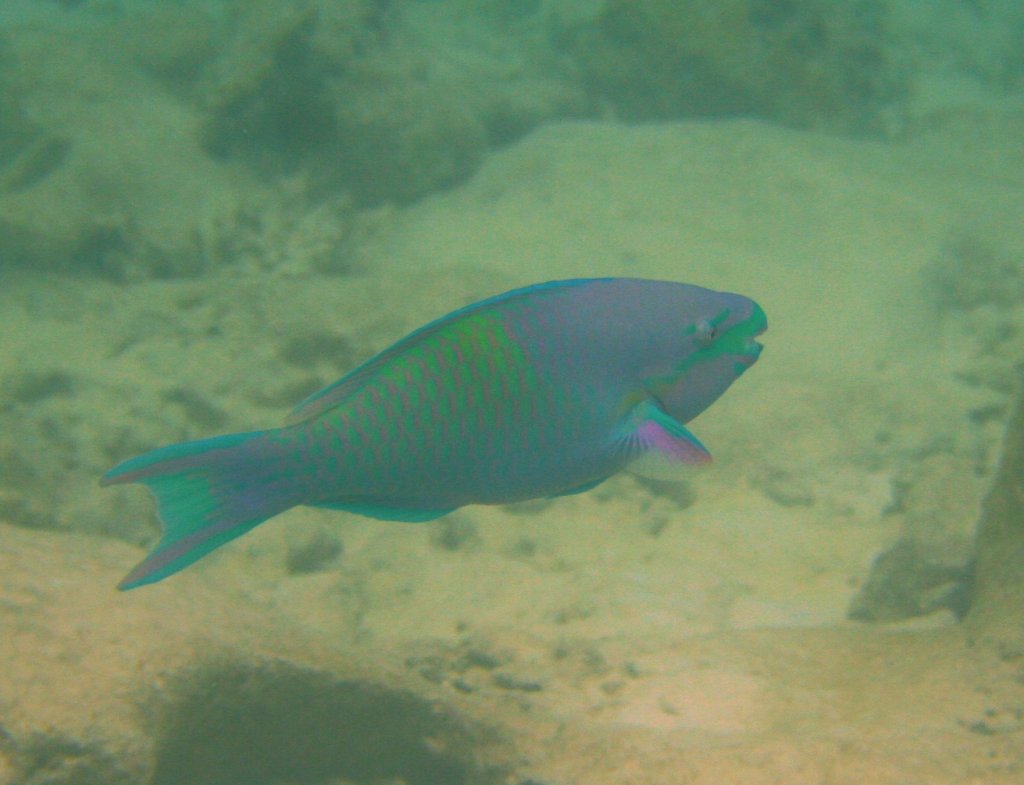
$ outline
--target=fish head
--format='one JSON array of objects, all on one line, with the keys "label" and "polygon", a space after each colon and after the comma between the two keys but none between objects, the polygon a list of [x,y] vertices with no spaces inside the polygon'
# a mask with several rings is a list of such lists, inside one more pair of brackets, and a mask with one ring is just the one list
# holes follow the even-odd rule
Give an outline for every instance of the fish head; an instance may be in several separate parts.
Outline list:
[{"label": "fish head", "polygon": [[645,386],[649,392],[673,418],[684,423],[694,418],[721,396],[735,380],[757,361],[764,347],[755,339],[767,329],[767,318],[762,308],[754,301],[742,295],[704,291],[698,303],[688,303],[685,315],[685,324],[676,329],[675,343],[666,371],[647,380]]}]

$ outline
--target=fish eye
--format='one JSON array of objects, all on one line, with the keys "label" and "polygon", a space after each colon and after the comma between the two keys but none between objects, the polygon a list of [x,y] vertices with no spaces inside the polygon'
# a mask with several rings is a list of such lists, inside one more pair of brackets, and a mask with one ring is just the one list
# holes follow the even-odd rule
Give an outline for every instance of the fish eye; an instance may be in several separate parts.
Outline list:
[{"label": "fish eye", "polygon": [[701,348],[705,348],[711,345],[716,339],[718,335],[718,327],[707,320],[701,320],[696,327],[694,338],[695,343]]}]

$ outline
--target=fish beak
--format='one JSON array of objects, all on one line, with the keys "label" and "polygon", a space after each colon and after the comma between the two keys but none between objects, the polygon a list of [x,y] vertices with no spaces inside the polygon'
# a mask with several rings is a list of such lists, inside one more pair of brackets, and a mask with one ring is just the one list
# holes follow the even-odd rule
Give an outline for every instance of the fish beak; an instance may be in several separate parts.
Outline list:
[{"label": "fish beak", "polygon": [[744,365],[748,367],[754,364],[758,359],[763,348],[763,345],[753,339],[749,339],[744,345],[742,354],[740,356],[740,362]]},{"label": "fish beak", "polygon": [[762,335],[767,329],[767,320],[759,306],[755,306],[756,310],[755,316],[759,316],[761,324],[758,328],[745,343],[744,348],[744,355],[748,360],[748,365],[752,365],[759,358],[760,354],[764,348],[762,344],[754,339],[758,336]]}]

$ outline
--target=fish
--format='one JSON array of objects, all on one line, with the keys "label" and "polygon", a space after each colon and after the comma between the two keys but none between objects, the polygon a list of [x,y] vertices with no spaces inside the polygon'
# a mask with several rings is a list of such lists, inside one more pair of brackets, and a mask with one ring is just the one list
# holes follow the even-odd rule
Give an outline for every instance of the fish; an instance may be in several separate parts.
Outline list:
[{"label": "fish", "polygon": [[162,447],[120,463],[101,477],[102,486],[140,482],[154,494],[163,531],[155,548],[117,585],[122,591],[161,581],[265,521],[297,506],[333,509],[384,520],[414,522],[433,520],[466,505],[497,505],[583,493],[625,469],[655,476],[711,460],[709,451],[685,425],[717,400],[758,358],[763,346],[754,339],[768,328],[764,310],[749,297],[676,282],[633,278],[589,278],[546,282],[514,290],[465,306],[416,330],[299,404],[279,428],[217,436]]}]

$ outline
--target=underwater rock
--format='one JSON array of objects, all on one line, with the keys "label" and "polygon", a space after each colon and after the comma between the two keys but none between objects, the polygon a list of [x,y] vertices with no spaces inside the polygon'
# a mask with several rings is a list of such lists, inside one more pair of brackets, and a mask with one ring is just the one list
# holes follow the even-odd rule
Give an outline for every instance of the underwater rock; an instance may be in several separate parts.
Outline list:
[{"label": "underwater rock", "polygon": [[20,83],[17,77],[18,64],[6,38],[0,38],[0,194],[25,187],[48,168],[44,163],[57,157],[47,151],[56,148],[53,142],[49,142],[40,128],[29,120],[25,107],[27,88]]},{"label": "underwater rock", "polygon": [[124,9],[129,12],[111,20],[108,30],[110,35],[117,38],[119,56],[126,62],[135,65],[173,89],[198,79],[203,69],[214,57],[219,43],[218,38],[222,25],[216,7],[207,3],[184,2],[170,3],[133,4]]},{"label": "underwater rock", "polygon": [[340,537],[334,532],[319,528],[306,535],[299,541],[289,544],[286,557],[286,570],[289,575],[305,574],[318,572],[326,569],[341,556],[344,551],[344,544]]},{"label": "underwater rock", "polygon": [[568,44],[596,96],[613,104],[623,116],[636,121],[706,115],[751,114],[802,127],[830,128],[850,132],[877,131],[881,126],[881,110],[905,89],[904,78],[885,48],[883,32],[884,4],[872,2],[842,4],[819,0],[796,3],[770,3],[759,0],[732,0],[711,4],[695,0],[607,0],[594,23],[573,33]]},{"label": "underwater rock", "polygon": [[9,193],[17,193],[27,190],[63,165],[71,151],[72,145],[70,139],[57,135],[39,135],[26,144],[8,163],[0,176],[0,192]]},{"label": "underwater rock", "polygon": [[219,13],[201,4],[112,8],[86,25],[59,24],[12,28],[0,50],[0,265],[94,273],[119,281],[191,277],[251,255],[272,257],[266,267],[289,264],[309,250],[318,257],[300,269],[346,273],[349,264],[335,249],[347,239],[354,207],[386,203],[405,203],[468,178],[491,147],[512,142],[549,118],[593,114],[568,64],[551,47],[538,6],[476,8],[468,5],[265,0],[227,3]]},{"label": "underwater rock", "polygon": [[999,468],[992,488],[984,502],[974,553],[974,600],[967,621],[987,638],[996,640],[1024,652],[1024,395],[1018,394],[1013,413],[1006,429]]},{"label": "underwater rock", "polygon": [[414,4],[383,4],[364,1],[279,3],[265,2],[235,4],[222,54],[207,66],[196,95],[202,109],[201,136],[204,149],[214,157],[242,161],[267,178],[298,174],[309,179],[314,195],[352,194],[357,204],[406,203],[465,179],[477,168],[489,146],[513,142],[546,119],[580,114],[584,103],[581,90],[529,25],[514,26],[506,19],[494,20],[487,9],[434,4],[422,11]]},{"label": "underwater rock", "polygon": [[6,162],[23,142],[25,138],[31,136],[31,127],[22,110],[23,93],[18,87],[13,75],[15,64],[12,60],[6,36],[0,38],[0,86],[4,99],[0,106],[0,162]]},{"label": "underwater rock", "polygon": [[431,192],[452,186],[468,178],[478,167],[483,159],[487,143],[485,128],[473,109],[452,95],[444,84],[420,85],[401,81],[367,90],[367,85],[378,83],[372,75],[357,93],[352,92],[349,85],[339,85],[338,115],[340,151],[346,152],[339,162],[343,181],[352,185],[359,201],[370,204],[392,201],[406,203]]},{"label": "underwater rock", "polygon": [[[63,270],[121,280],[183,277],[202,273],[213,261],[199,241],[224,205],[257,197],[261,190],[244,171],[229,170],[212,161],[195,140],[193,110],[178,96],[160,86],[145,64],[129,62],[133,55],[121,47],[122,26],[97,24],[92,26],[46,25],[12,29],[0,63],[0,182],[0,267]],[[154,35],[161,18],[139,17],[134,42],[146,31]]]},{"label": "underwater rock", "polygon": [[983,225],[963,226],[949,235],[937,255],[925,270],[926,281],[941,307],[967,311],[983,306],[995,306],[1001,309],[1015,307],[1024,297],[1024,248],[1012,248],[996,240],[997,232]]},{"label": "underwater rock", "polygon": [[969,601],[969,568],[965,565],[948,564],[945,560],[937,561],[934,554],[920,543],[910,539],[902,539],[875,559],[868,579],[851,603],[848,613],[850,619],[868,622],[891,622],[926,615],[945,607],[959,618],[966,612]]},{"label": "underwater rock", "polygon": [[466,549],[478,544],[480,540],[476,525],[472,521],[456,514],[436,522],[431,526],[430,543],[436,547],[451,551]]},{"label": "underwater rock", "polygon": [[967,221],[947,235],[939,250],[922,271],[922,281],[935,305],[947,341],[961,343],[955,377],[967,386],[972,399],[967,415],[972,424],[981,428],[1006,422],[1019,386],[1021,359],[1024,353],[1024,236],[1018,215],[994,206],[986,216]]},{"label": "underwater rock", "polygon": [[[312,36],[319,20],[314,3],[282,3],[263,1],[234,7],[229,31],[217,57],[206,67],[196,92],[198,104],[202,107],[201,144],[208,153],[220,158],[241,157],[265,171],[277,167],[273,174],[292,169],[301,158],[324,154],[323,145],[333,136],[333,110],[324,89],[329,65],[319,62],[312,50]],[[362,2],[337,4],[353,15],[344,40],[349,40],[362,25],[360,10]]]},{"label": "underwater rock", "polygon": [[967,611],[970,601],[971,577],[970,569],[979,502],[958,480],[975,469],[971,462],[955,455],[937,454],[917,462],[897,479],[893,513],[902,516],[902,530],[898,540],[875,559],[867,580],[851,603],[847,616],[860,621],[888,622],[926,615],[944,608],[959,618]]},{"label": "underwater rock", "polygon": [[302,172],[311,179],[315,193],[352,192],[360,203],[403,202],[466,176],[482,156],[484,136],[479,124],[443,86],[431,90],[396,59],[379,56],[382,20],[371,3],[354,0],[335,4],[263,2],[236,7],[234,28],[220,57],[208,68],[198,97],[203,109],[202,146],[214,157],[242,159],[267,178]]},{"label": "underwater rock", "polygon": [[0,267],[23,265],[53,266],[55,262],[75,255],[81,248],[101,241],[105,229],[97,221],[86,216],[82,205],[69,198],[61,182],[60,174],[73,154],[74,141],[65,132],[56,128],[50,129],[37,120],[30,121],[31,94],[23,57],[9,41],[0,38]]}]

